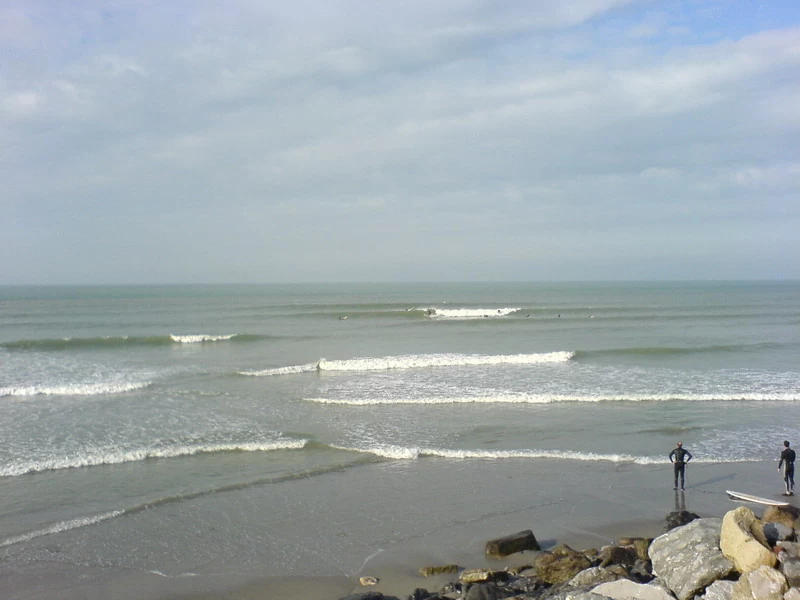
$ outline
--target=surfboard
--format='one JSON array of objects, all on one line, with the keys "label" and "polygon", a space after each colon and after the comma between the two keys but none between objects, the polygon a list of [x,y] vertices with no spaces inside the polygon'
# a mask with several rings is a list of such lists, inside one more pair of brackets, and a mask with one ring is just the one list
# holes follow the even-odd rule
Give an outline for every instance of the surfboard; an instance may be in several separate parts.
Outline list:
[{"label": "surfboard", "polygon": [[775,500],[744,493],[728,490],[725,491],[732,499],[737,500],[761,504],[777,506],[787,506],[791,503],[785,501]]}]

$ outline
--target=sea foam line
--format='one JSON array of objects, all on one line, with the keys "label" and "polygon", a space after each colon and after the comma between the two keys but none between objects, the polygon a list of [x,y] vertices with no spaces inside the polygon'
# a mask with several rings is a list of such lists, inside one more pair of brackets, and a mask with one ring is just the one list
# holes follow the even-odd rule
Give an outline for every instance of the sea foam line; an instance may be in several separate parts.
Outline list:
[{"label": "sea foam line", "polygon": [[0,476],[17,476],[39,472],[104,465],[110,465],[128,463],[160,458],[171,458],[201,454],[223,452],[265,452],[281,450],[292,450],[304,448],[309,440],[283,440],[265,443],[261,442],[220,444],[191,444],[179,445],[162,448],[147,448],[125,451],[89,454],[35,462],[26,464],[12,465],[0,468]]},{"label": "sea foam line", "polygon": [[614,402],[652,402],[685,401],[697,402],[706,401],[772,401],[785,402],[800,401],[800,393],[790,392],[786,393],[746,393],[714,394],[631,394],[583,396],[548,394],[534,394],[452,397],[398,398],[375,398],[359,399],[321,398],[317,397],[305,398],[304,401],[323,404],[357,406],[380,405],[407,405],[427,404],[431,405],[452,404],[547,404],[564,402],[585,403]]},{"label": "sea foam line", "polygon": [[210,342],[223,341],[231,340],[237,336],[237,334],[211,335],[209,334],[192,334],[186,335],[170,334],[170,338],[173,342],[186,344]]},{"label": "sea foam line", "polygon": [[11,396],[63,395],[67,396],[116,394],[139,390],[149,387],[153,382],[127,382],[123,383],[72,384],[69,385],[51,386],[5,387],[0,388],[0,397]]},{"label": "sea foam line", "polygon": [[274,368],[257,371],[239,371],[241,375],[260,376],[279,375],[320,371],[366,371],[410,369],[440,367],[513,365],[525,365],[568,362],[575,354],[571,351],[557,351],[545,353],[506,355],[430,354],[359,358],[340,360],[321,359],[316,363],[288,367]]},{"label": "sea foam line", "polygon": [[[500,460],[505,459],[554,459],[559,460],[622,463],[630,463],[640,465],[654,465],[669,464],[669,460],[663,457],[647,456],[637,456],[625,454],[606,454],[561,450],[537,450],[533,449],[511,450],[464,450],[416,447],[408,447],[393,445],[384,445],[366,448],[331,446],[336,449],[369,454],[392,460],[415,460],[421,457],[432,457],[463,460],[478,459]],[[706,463],[711,464],[724,463],[759,462],[757,458],[725,459],[705,458],[707,459],[693,459],[692,463]]]},{"label": "sea foam line", "polygon": [[0,541],[0,548],[27,541],[44,536],[63,532],[78,528],[90,526],[121,515],[125,513],[124,509],[87,517],[82,517],[56,523],[48,527],[32,531]]},{"label": "sea foam line", "polygon": [[521,310],[519,307],[483,308],[436,308],[432,307],[425,310],[426,315],[432,318],[453,319],[463,319],[494,318],[507,316]]}]

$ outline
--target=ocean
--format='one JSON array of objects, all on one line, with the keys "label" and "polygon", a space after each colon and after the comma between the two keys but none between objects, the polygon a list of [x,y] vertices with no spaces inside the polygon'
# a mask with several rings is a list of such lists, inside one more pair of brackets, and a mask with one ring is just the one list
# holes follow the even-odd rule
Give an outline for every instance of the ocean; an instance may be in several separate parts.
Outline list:
[{"label": "ocean", "polygon": [[278,575],[353,575],[373,556],[403,542],[518,507],[531,484],[508,475],[508,483],[492,481],[491,470],[501,465],[537,474],[552,487],[571,473],[662,470],[669,480],[667,454],[680,439],[698,464],[756,463],[776,459],[784,438],[800,444],[800,282],[530,283],[0,287],[0,571],[21,590],[43,569],[66,581],[144,572],[173,581],[209,578],[237,580]]}]

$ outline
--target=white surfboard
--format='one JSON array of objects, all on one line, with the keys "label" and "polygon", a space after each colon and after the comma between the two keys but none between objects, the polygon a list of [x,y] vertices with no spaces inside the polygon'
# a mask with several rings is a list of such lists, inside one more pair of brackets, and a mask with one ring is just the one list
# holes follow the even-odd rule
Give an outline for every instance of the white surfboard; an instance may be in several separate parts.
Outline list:
[{"label": "white surfboard", "polygon": [[775,500],[744,493],[728,490],[725,491],[732,499],[737,500],[767,505],[780,506],[787,506],[791,503],[785,501]]}]

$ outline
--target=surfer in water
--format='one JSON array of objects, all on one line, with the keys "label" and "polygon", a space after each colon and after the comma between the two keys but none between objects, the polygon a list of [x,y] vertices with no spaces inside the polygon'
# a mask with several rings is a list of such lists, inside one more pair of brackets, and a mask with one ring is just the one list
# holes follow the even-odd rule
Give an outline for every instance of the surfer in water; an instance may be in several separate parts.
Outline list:
[{"label": "surfer in water", "polygon": [[670,452],[669,457],[670,461],[674,466],[674,489],[678,490],[678,480],[680,475],[680,486],[681,490],[685,489],[685,465],[693,458],[690,452],[682,447],[682,441],[677,441],[677,447]]},{"label": "surfer in water", "polygon": [[782,465],[784,468],[784,479],[786,490],[783,495],[788,496],[793,496],[794,480],[794,465],[796,454],[794,450],[790,448],[790,441],[784,441],[783,443],[784,447],[781,453],[778,468],[780,472]]}]

